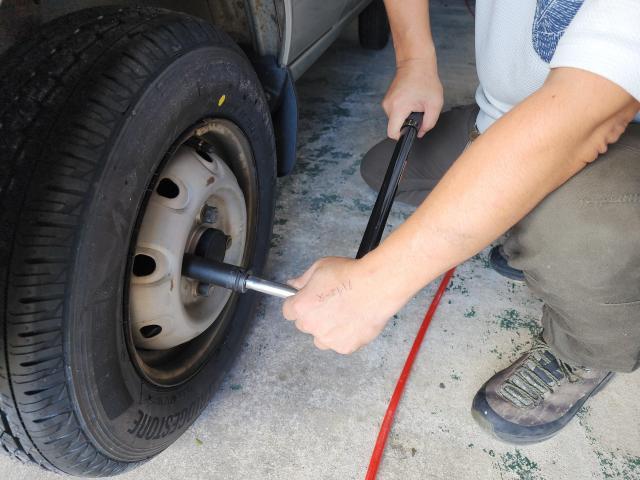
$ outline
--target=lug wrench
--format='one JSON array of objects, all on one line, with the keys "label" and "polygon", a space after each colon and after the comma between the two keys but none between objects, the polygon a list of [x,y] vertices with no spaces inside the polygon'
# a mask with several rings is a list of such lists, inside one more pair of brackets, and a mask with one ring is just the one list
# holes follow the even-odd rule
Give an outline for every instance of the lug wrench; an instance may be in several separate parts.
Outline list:
[{"label": "lug wrench", "polygon": [[239,293],[244,293],[248,290],[251,290],[270,295],[282,298],[286,298],[295,294],[297,290],[290,286],[283,284],[274,282],[256,277],[246,270],[240,267],[209,259],[191,254],[185,254],[182,266],[182,275],[199,281],[207,284],[211,284],[223,287]]},{"label": "lug wrench", "polygon": [[[405,121],[401,130],[401,135],[396,145],[357,253],[356,259],[361,258],[379,245],[382,237],[398,186],[405,168],[410,150],[422,122],[423,112],[413,112]],[[182,275],[204,283],[216,285],[240,293],[250,290],[282,298],[286,298],[296,294],[297,290],[291,286],[262,279],[253,275],[248,271],[240,267],[209,259],[191,254],[184,254],[182,269]]]}]

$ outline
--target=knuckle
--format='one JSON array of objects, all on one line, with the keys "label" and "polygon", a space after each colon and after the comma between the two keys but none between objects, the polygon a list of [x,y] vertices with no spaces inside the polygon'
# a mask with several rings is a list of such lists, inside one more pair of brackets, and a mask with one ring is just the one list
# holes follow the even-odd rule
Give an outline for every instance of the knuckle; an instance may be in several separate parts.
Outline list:
[{"label": "knuckle", "polygon": [[326,258],[322,258],[315,261],[312,268],[317,271],[323,268],[327,262]]}]

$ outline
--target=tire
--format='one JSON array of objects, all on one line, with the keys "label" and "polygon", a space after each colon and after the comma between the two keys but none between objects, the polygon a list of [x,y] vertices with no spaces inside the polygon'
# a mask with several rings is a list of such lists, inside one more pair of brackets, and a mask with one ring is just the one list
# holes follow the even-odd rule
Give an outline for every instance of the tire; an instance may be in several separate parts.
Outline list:
[{"label": "tire", "polygon": [[182,376],[164,383],[147,372],[131,339],[127,291],[138,226],[163,164],[173,151],[207,119],[224,119],[245,136],[251,155],[230,161],[229,165],[245,195],[248,219],[244,263],[258,273],[265,262],[271,235],[276,162],[273,132],[268,108],[260,83],[245,56],[225,34],[197,18],[158,9],[106,7],[79,11],[44,25],[39,34],[12,48],[0,61],[0,287],[0,446],[13,456],[57,472],[85,476],[105,476],[120,473],[156,455],[177,440],[209,402],[236,353],[253,314],[256,298],[248,293],[229,302],[223,319],[197,338],[168,352],[162,361],[181,370]]},{"label": "tire", "polygon": [[387,45],[389,38],[390,28],[383,0],[374,0],[359,14],[358,23],[359,42],[363,48],[371,50],[381,50]]}]

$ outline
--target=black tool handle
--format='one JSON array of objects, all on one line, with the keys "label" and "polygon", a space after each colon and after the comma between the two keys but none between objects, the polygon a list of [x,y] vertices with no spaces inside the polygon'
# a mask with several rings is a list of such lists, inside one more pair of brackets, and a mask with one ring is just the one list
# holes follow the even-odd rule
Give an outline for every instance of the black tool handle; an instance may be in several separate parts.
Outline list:
[{"label": "black tool handle", "polygon": [[240,293],[245,293],[247,289],[282,298],[286,298],[295,294],[297,290],[291,286],[270,281],[256,277],[240,267],[187,253],[183,256],[182,275],[206,284],[216,285]]},{"label": "black tool handle", "polygon": [[405,121],[401,130],[401,135],[396,145],[368,223],[356,256],[357,259],[361,258],[379,245],[397,190],[399,183],[406,165],[410,149],[420,127],[423,117],[423,112],[412,112]]},{"label": "black tool handle", "polygon": [[182,269],[182,275],[209,284],[217,285],[236,292],[243,293],[246,291],[246,281],[249,276],[248,272],[241,268],[233,265],[223,263],[215,260],[202,257],[191,254],[185,254],[183,258]]}]

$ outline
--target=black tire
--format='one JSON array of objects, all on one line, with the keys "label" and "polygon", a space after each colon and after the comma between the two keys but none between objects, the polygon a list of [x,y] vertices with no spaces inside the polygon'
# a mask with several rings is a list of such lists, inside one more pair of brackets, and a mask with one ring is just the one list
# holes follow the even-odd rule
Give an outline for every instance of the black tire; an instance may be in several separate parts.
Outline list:
[{"label": "black tire", "polygon": [[362,48],[373,50],[382,50],[387,44],[389,39],[390,29],[388,19],[383,0],[374,0],[359,14],[358,23],[359,40]]},{"label": "black tire", "polygon": [[187,379],[169,387],[152,382],[136,363],[129,337],[126,290],[137,223],[164,157],[205,118],[224,118],[236,124],[249,140],[253,158],[230,165],[244,191],[248,209],[250,246],[245,251],[246,262],[257,272],[263,267],[270,242],[275,178],[275,150],[270,115],[260,83],[245,56],[228,37],[200,19],[172,12],[145,8],[95,8],[74,13],[44,26],[38,35],[14,46],[0,61],[0,332],[0,446],[15,456],[54,471],[83,476],[105,476],[119,473],[161,452],[184,432],[208,403],[237,350],[256,304],[252,294],[236,298],[223,329],[194,346],[204,359]]}]

